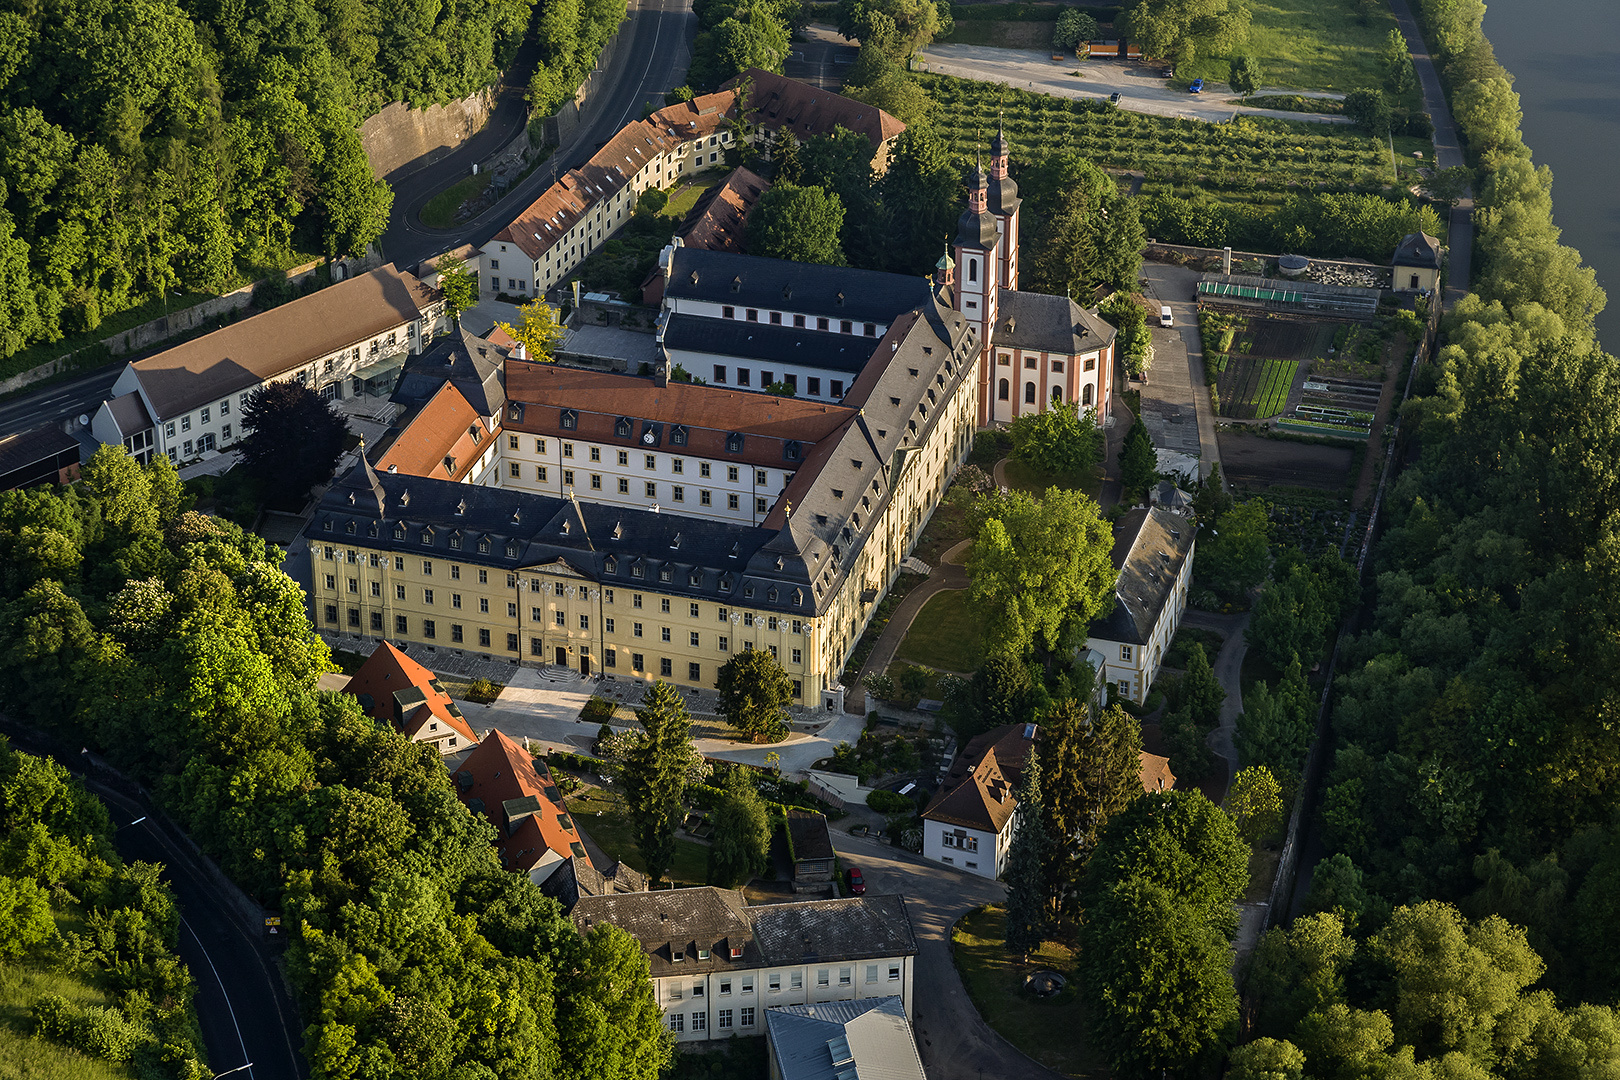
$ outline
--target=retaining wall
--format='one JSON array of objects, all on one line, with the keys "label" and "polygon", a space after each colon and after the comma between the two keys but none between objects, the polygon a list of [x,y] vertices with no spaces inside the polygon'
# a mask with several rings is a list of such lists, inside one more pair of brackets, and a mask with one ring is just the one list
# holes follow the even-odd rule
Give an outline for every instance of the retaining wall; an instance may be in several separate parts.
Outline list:
[{"label": "retaining wall", "polygon": [[361,125],[360,134],[362,145],[375,173],[386,179],[407,166],[418,168],[440,159],[455,150],[484,127],[494,106],[497,90],[488,87],[460,100],[415,110],[402,102],[391,103]]}]

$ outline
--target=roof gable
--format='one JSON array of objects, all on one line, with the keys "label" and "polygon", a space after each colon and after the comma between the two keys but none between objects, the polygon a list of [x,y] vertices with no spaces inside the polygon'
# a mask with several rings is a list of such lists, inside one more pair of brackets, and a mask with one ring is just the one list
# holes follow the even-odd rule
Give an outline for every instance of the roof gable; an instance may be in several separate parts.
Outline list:
[{"label": "roof gable", "polygon": [[453,774],[458,797],[474,812],[485,816],[500,832],[495,845],[507,870],[527,870],[541,861],[549,850],[564,859],[586,856],[585,848],[549,769],[498,729],[493,729]]}]

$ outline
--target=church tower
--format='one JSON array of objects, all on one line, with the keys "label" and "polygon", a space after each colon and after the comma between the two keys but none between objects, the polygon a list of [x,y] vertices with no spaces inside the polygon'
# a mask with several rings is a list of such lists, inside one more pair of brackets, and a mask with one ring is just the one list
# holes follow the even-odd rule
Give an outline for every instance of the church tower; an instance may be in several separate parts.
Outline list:
[{"label": "church tower", "polygon": [[1021,201],[1015,181],[1010,177],[1009,160],[1009,148],[1002,125],[998,124],[998,129],[991,146],[991,157],[988,190],[988,209],[995,217],[1001,241],[997,263],[997,281],[1001,289],[1018,290],[1019,212]]},{"label": "church tower", "polygon": [[979,425],[988,424],[990,396],[991,360],[989,345],[996,322],[1000,281],[1000,221],[989,209],[989,182],[981,163],[969,177],[967,187],[967,207],[959,218],[955,242],[955,269],[954,308],[975,326],[981,350],[979,377]]}]

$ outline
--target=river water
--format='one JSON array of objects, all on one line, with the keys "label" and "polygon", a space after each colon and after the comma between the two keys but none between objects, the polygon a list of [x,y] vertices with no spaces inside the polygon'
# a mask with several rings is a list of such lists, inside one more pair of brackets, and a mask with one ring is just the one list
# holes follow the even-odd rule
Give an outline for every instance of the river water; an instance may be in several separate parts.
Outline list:
[{"label": "river water", "polygon": [[1578,249],[1609,294],[1609,305],[1597,319],[1599,336],[1610,351],[1620,351],[1620,0],[1489,0],[1484,28],[1498,59],[1514,76],[1524,115],[1523,134],[1537,164],[1548,164],[1554,175],[1553,199],[1555,219],[1562,231],[1562,242]]}]

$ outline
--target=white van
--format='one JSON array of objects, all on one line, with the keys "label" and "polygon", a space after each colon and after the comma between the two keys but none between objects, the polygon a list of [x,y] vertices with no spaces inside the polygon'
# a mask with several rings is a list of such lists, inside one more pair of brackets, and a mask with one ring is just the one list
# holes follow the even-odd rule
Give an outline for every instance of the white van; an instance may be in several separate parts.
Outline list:
[{"label": "white van", "polygon": [[1173,327],[1173,320],[1171,308],[1167,305],[1161,305],[1159,317],[1161,327]]}]

